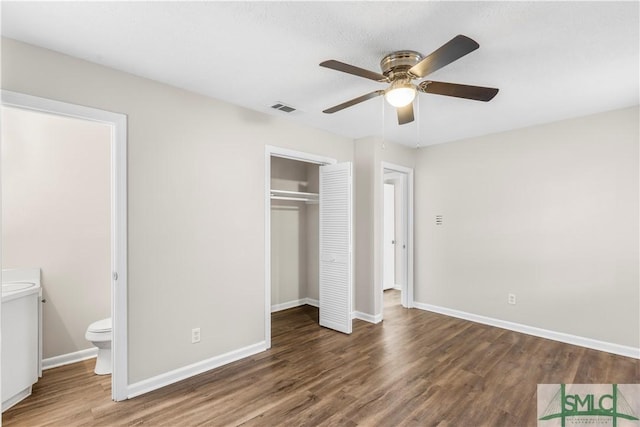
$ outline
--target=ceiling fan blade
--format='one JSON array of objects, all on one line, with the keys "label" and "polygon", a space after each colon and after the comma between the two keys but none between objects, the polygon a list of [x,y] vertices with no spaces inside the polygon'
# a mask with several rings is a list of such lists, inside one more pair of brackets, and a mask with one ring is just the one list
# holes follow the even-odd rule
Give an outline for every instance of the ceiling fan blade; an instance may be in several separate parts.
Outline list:
[{"label": "ceiling fan blade", "polygon": [[341,110],[352,106],[358,104],[367,100],[384,94],[384,90],[378,90],[373,92],[372,92],[350,100],[330,108],[323,111],[323,113],[331,114]]},{"label": "ceiling fan blade", "polygon": [[397,108],[398,121],[399,125],[407,124],[414,121],[413,101],[406,106]]},{"label": "ceiling fan blade", "polygon": [[362,77],[376,81],[381,82],[389,82],[389,78],[385,75],[374,72],[334,60],[328,60],[319,64],[320,66]]},{"label": "ceiling fan blade", "polygon": [[470,38],[463,35],[458,35],[449,41],[408,70],[410,73],[418,78],[422,78],[435,71],[453,62],[471,52],[479,48],[479,44]]},{"label": "ceiling fan blade", "polygon": [[487,102],[494,98],[500,89],[484,87],[459,84],[433,81],[423,81],[418,86],[418,90],[422,92],[427,93],[442,95],[475,100]]}]

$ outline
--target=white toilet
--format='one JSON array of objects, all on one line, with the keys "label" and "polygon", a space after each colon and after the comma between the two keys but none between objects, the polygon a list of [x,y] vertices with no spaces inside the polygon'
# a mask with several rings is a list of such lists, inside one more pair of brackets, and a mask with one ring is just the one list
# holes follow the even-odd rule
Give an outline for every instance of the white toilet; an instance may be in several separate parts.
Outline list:
[{"label": "white toilet", "polygon": [[85,338],[98,348],[98,353],[94,372],[99,375],[112,374],[111,357],[112,325],[112,318],[106,318],[90,324],[86,331]]}]

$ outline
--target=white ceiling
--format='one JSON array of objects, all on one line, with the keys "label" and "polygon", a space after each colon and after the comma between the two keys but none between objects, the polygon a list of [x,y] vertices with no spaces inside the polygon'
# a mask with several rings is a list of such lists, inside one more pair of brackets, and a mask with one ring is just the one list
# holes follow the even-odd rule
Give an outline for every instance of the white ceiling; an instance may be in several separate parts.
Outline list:
[{"label": "white ceiling", "polygon": [[[54,50],[287,119],[354,138],[376,135],[411,146],[434,144],[639,104],[639,2],[174,2],[2,2],[2,35]],[[414,124],[398,126],[395,113],[380,97],[331,115],[323,114],[322,110],[386,85],[317,66],[323,60],[334,59],[379,72],[379,61],[385,54],[397,50],[415,50],[427,55],[459,33],[478,41],[481,48],[430,75],[429,79],[500,88],[498,95],[489,103],[419,93]],[[289,115],[269,108],[278,100],[299,109]]]}]

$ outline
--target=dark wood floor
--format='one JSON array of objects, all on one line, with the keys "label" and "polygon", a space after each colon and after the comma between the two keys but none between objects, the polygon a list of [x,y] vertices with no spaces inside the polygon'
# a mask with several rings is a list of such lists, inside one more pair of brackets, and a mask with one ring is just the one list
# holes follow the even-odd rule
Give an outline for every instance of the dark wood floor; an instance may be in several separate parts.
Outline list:
[{"label": "dark wood floor", "polygon": [[33,395],[3,414],[3,426],[111,426],[124,425],[179,426],[205,425],[216,426],[317,426],[536,426],[536,384],[541,383],[640,383],[640,361],[521,334],[418,310],[400,308],[398,291],[387,291],[385,297],[385,321],[377,325],[355,320],[353,334],[348,336],[319,327],[317,309],[305,306],[273,314],[273,349],[128,401],[117,403],[110,401],[110,377],[92,375],[92,361],[48,370],[34,388]]}]

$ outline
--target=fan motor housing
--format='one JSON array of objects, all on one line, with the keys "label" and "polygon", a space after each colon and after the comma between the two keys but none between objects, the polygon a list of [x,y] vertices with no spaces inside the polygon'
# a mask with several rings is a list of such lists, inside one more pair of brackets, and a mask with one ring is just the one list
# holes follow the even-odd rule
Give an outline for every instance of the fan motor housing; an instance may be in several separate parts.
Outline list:
[{"label": "fan motor housing", "polygon": [[405,78],[410,77],[408,74],[408,70],[421,61],[424,57],[419,52],[407,50],[391,52],[381,60],[380,65],[383,74],[393,80],[397,78]]}]

